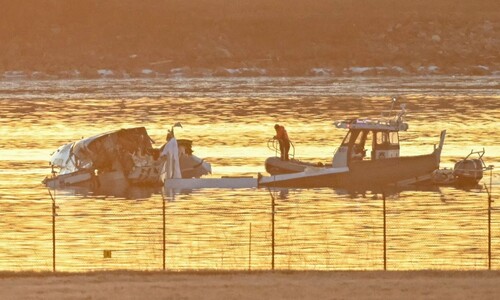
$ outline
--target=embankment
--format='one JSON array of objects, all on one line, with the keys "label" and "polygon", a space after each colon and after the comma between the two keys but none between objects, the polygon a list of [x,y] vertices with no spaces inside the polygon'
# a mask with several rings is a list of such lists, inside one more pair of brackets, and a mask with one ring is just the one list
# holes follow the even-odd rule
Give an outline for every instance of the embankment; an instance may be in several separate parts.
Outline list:
[{"label": "embankment", "polygon": [[483,75],[500,74],[500,0],[422,0],[412,1],[390,0],[282,0],[209,0],[147,0],[143,1],[121,0],[97,1],[27,0],[23,1],[8,1],[2,5],[2,17],[0,21],[0,77],[67,77],[190,76],[263,76],[352,75],[392,75],[451,74]]}]

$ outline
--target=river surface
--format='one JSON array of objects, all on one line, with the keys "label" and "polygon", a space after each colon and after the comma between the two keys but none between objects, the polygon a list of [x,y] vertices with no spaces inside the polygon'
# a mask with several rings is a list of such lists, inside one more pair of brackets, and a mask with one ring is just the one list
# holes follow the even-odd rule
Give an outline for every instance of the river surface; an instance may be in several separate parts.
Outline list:
[{"label": "river surface", "polygon": [[[176,137],[194,140],[194,154],[211,162],[214,176],[264,174],[264,159],[275,154],[267,148],[267,142],[274,134],[274,123],[284,124],[295,145],[295,158],[327,163],[346,132],[333,126],[333,121],[357,117],[375,118],[390,110],[392,96],[398,99],[394,112],[399,110],[399,103],[406,103],[409,131],[400,133],[402,156],[430,153],[439,140],[439,132],[446,128],[447,134],[440,167],[453,167],[454,163],[471,152],[485,149],[484,159],[487,165],[500,166],[500,77],[287,78],[134,79],[106,80],[0,81],[0,271],[40,270],[77,271],[109,269],[160,270],[260,270],[278,269],[295,270],[327,270],[488,269],[500,269],[500,216],[498,201],[500,178],[498,171],[487,172],[477,188],[436,187],[398,191],[384,196],[369,191],[362,193],[328,189],[208,189],[173,193],[154,188],[130,187],[117,193],[96,193],[80,189],[49,190],[40,183],[50,172],[48,157],[62,144],[119,128],[145,126],[159,148],[168,130],[174,122],[182,122],[183,128],[176,128]],[[483,184],[492,181],[491,241],[488,238],[488,194]],[[56,217],[52,219],[52,199],[55,195]],[[276,206],[272,215],[272,198]]]}]

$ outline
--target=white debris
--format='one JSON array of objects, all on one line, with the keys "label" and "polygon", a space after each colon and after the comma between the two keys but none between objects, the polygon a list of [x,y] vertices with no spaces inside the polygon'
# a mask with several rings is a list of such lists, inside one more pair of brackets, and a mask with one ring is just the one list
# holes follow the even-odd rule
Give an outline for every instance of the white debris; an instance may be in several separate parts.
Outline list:
[{"label": "white debris", "polygon": [[105,77],[109,77],[114,75],[114,72],[112,70],[106,69],[101,69],[97,70],[97,72],[100,76]]}]

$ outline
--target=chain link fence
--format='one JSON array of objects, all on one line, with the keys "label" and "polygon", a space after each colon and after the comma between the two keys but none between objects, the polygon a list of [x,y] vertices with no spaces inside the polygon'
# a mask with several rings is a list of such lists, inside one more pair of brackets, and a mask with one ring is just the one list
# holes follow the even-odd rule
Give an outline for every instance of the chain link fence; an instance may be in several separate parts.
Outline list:
[{"label": "chain link fence", "polygon": [[2,212],[1,270],[78,271],[119,269],[136,270],[386,270],[429,269],[477,270],[500,269],[500,231],[498,210],[485,191],[469,192],[467,199],[463,199],[463,191],[446,190],[446,193],[408,192],[385,196],[381,194],[349,195],[338,195],[327,189],[305,191],[271,190],[260,189],[244,191],[228,191],[223,198],[213,191],[193,195],[181,194],[171,198],[158,194],[144,200],[128,200],[106,197],[76,197],[62,195],[25,204],[30,208],[22,211],[6,210]]}]

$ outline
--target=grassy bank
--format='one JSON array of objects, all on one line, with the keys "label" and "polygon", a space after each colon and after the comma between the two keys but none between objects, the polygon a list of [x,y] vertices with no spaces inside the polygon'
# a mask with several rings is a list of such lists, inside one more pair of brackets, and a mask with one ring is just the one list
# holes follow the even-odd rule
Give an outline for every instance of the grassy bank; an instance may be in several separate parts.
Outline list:
[{"label": "grassy bank", "polygon": [[409,271],[387,272],[380,271],[322,272],[184,272],[176,273],[115,271],[73,274],[52,274],[48,273],[34,274],[25,273],[16,275],[2,274],[0,282],[0,298],[5,299],[184,299],[406,299],[495,299],[500,291],[498,272],[478,271]]}]

